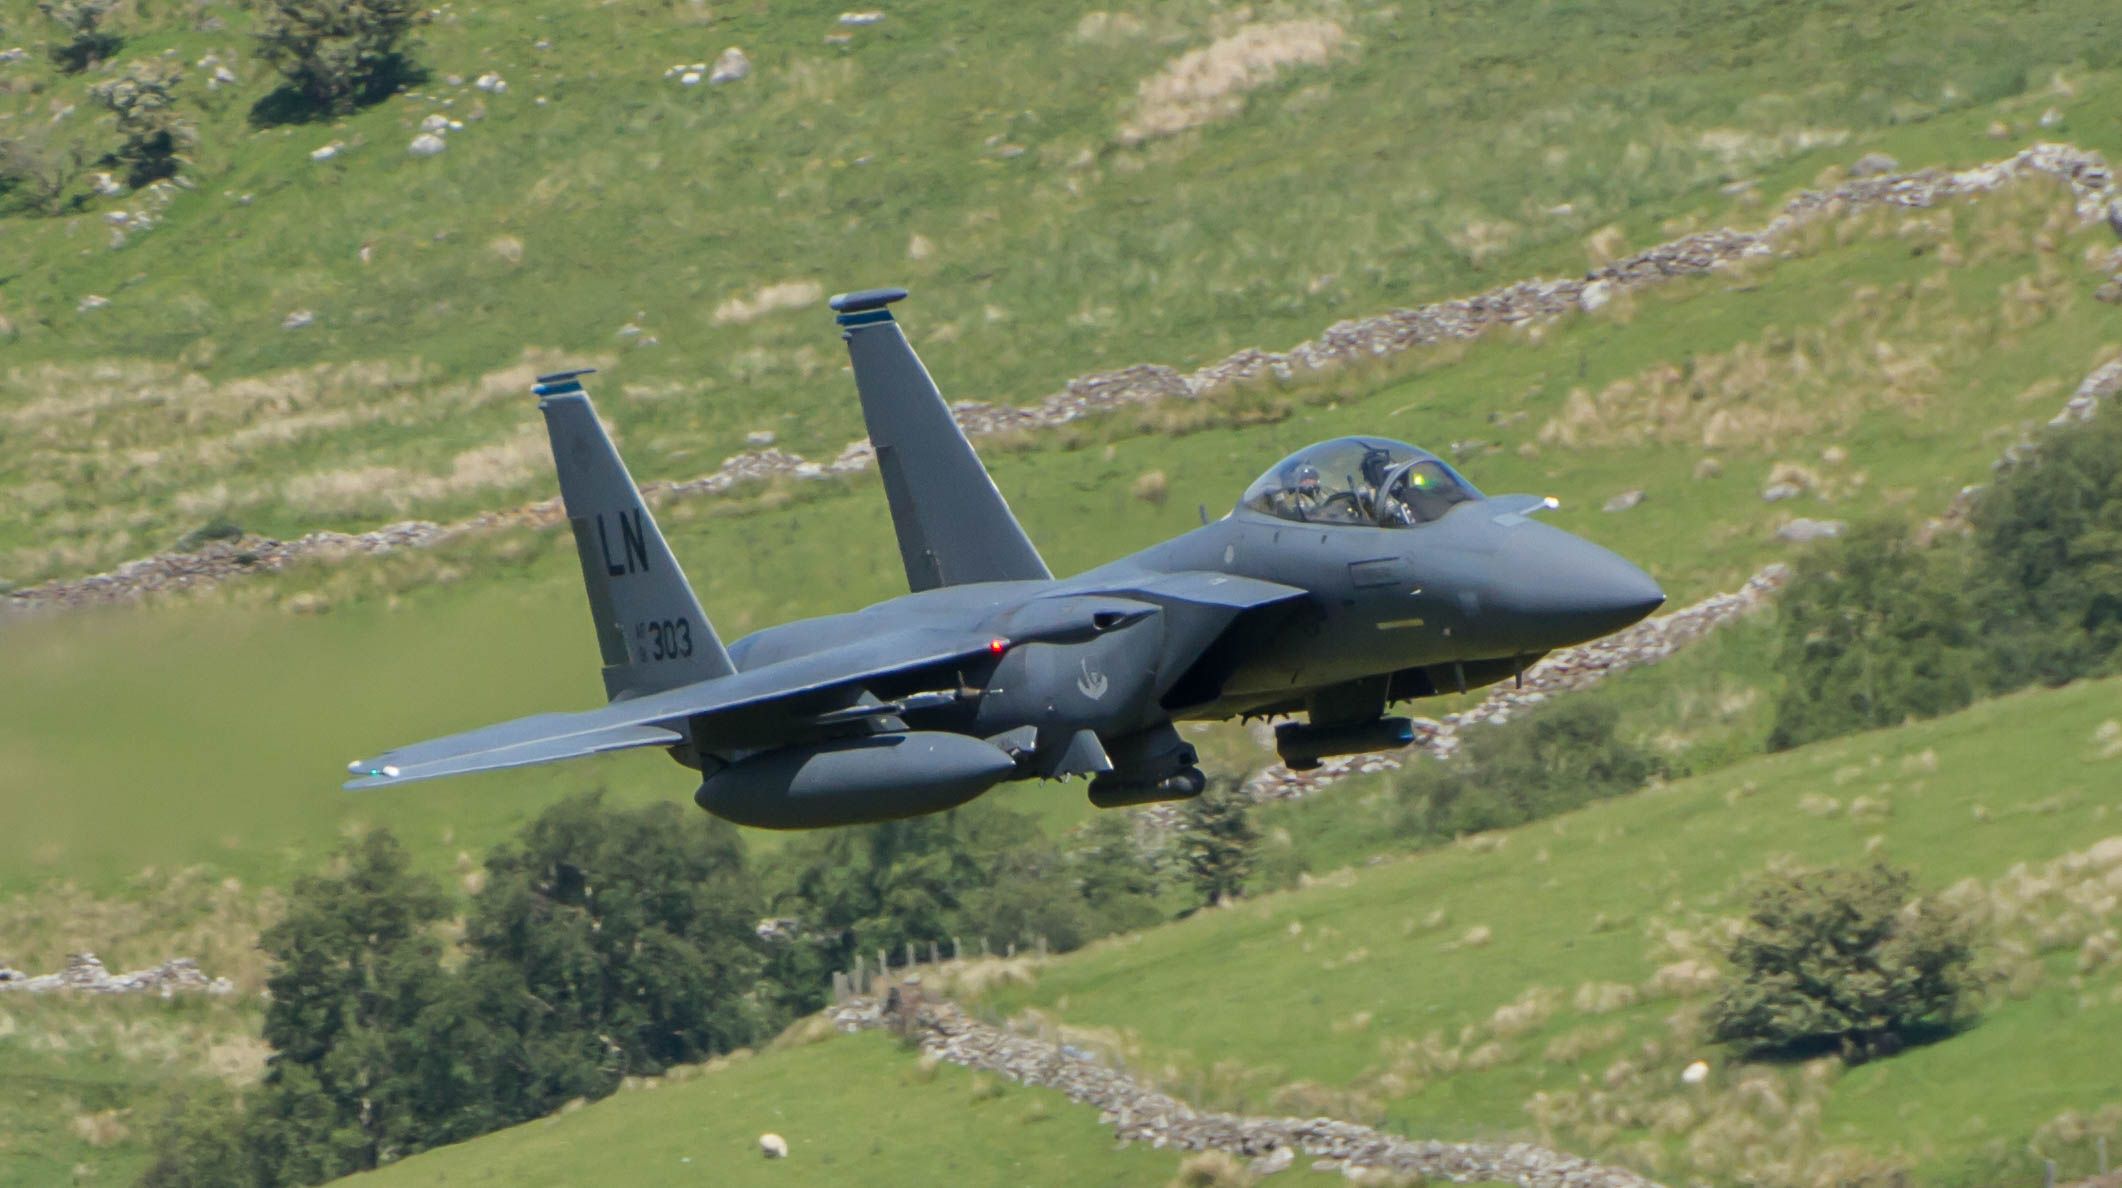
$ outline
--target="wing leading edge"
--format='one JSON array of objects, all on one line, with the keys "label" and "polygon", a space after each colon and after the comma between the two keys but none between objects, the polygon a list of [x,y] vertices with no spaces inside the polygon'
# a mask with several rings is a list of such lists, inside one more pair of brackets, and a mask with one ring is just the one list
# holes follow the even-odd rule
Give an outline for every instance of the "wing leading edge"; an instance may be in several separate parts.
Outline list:
[{"label": "wing leading edge", "polygon": [[535,715],[403,747],[348,765],[357,778],[342,785],[349,790],[366,790],[437,777],[546,763],[609,751],[675,744],[685,739],[679,730],[690,720],[841,694],[851,696],[868,684],[936,669],[939,673],[991,656],[991,640],[984,635],[976,640],[961,632],[919,628],[896,632],[662,692],[628,699],[587,711]]}]

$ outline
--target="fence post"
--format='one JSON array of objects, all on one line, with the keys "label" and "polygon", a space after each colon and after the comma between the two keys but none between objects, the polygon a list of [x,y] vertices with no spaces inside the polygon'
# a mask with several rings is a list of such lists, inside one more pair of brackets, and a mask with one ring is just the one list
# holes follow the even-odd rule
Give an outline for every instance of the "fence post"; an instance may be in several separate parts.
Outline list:
[{"label": "fence post", "polygon": [[1047,938],[1042,934],[1036,938],[1036,948],[1038,957],[1042,962],[1049,956],[1049,948]]},{"label": "fence post", "polygon": [[2055,1188],[2056,1183],[2057,1167],[2056,1162],[2052,1159],[2044,1160],[2044,1175],[2043,1182],[2044,1188]]},{"label": "fence post", "polygon": [[933,939],[928,942],[928,963],[935,964],[940,961],[939,943]]},{"label": "fence post", "polygon": [[847,972],[835,970],[832,976],[832,1000],[836,1005],[844,1002],[849,996],[849,982]]},{"label": "fence post", "polygon": [[853,975],[856,993],[861,994],[868,994],[869,980],[867,974],[865,955],[857,953],[854,958],[854,971]]},{"label": "fence post", "polygon": [[984,958],[991,956],[990,945],[987,937],[984,934],[980,939],[980,955]]},{"label": "fence post", "polygon": [[888,955],[886,949],[880,948],[877,953],[879,976],[889,980],[889,972]]},{"label": "fence post", "polygon": [[953,935],[951,938],[951,960],[955,962],[961,959],[961,949],[959,936]]},{"label": "fence post", "polygon": [[915,945],[912,940],[905,941],[905,965],[909,972],[916,963],[916,958]]},{"label": "fence post", "polygon": [[2098,1174],[2105,1176],[2109,1169],[2108,1144],[2106,1135],[2096,1136]]},{"label": "fence post", "polygon": [[1007,942],[1005,956],[1009,959],[1014,959],[1016,952],[1016,946],[1014,940]]}]

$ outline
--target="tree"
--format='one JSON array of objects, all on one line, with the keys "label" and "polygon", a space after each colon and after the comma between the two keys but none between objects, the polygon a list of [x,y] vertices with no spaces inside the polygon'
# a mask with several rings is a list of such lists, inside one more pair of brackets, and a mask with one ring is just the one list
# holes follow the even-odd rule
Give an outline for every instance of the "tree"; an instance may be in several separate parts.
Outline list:
[{"label": "tree", "polygon": [[425,19],[425,6],[412,0],[258,0],[259,13],[255,29],[259,56],[280,71],[297,98],[314,111],[341,115],[386,95],[413,72],[405,43],[410,32]]},{"label": "tree", "polygon": [[37,7],[40,12],[59,26],[60,38],[49,46],[49,56],[63,71],[77,73],[110,57],[120,45],[120,38],[103,27],[103,21],[117,5],[118,0],[39,0]]},{"label": "tree", "polygon": [[1862,869],[1830,868],[1770,876],[1755,891],[1744,924],[1727,955],[1733,969],[1708,1015],[1713,1040],[1779,1049],[1835,1046],[1852,1059],[1889,1054],[1928,1029],[1951,1023],[1978,983],[1970,929],[1961,918],[1932,901],[1910,900],[1911,877],[1880,861]]},{"label": "tree", "polygon": [[964,897],[986,884],[987,877],[976,854],[971,833],[996,810],[971,806],[952,812],[826,832],[790,847],[785,859],[791,866],[776,907],[802,919],[806,927],[822,936],[824,953],[832,968],[849,969],[856,953],[896,952],[906,943],[944,942],[950,937]]},{"label": "tree", "polygon": [[94,85],[90,96],[114,115],[121,142],[112,159],[126,170],[128,183],[136,187],[174,175],[184,158],[181,152],[195,141],[194,127],[176,109],[174,90],[183,73],[177,64],[160,58],[130,63],[122,75]]},{"label": "tree", "polygon": [[1984,641],[2000,686],[2015,687],[2033,682],[2055,684],[2111,669],[2122,652],[2122,416],[2112,401],[2088,423],[2059,425],[2046,431],[2034,450],[2007,467],[1975,503],[1975,587],[1979,592]]},{"label": "tree", "polygon": [[1164,914],[1156,902],[1161,884],[1154,860],[1135,839],[1133,815],[1123,812],[1100,812],[1081,830],[1078,842],[1068,852],[1080,896],[1086,904],[1100,933],[1124,932],[1147,927],[1161,920]]},{"label": "tree", "polygon": [[1205,904],[1214,906],[1242,894],[1245,879],[1250,872],[1259,834],[1252,824],[1247,803],[1234,780],[1218,779],[1211,787],[1185,806],[1178,847],[1190,879]]},{"label": "tree", "polygon": [[406,851],[387,830],[375,830],[351,844],[341,857],[343,872],[297,880],[284,918],[261,934],[260,946],[273,961],[262,1037],[276,1050],[268,1062],[265,1091],[251,1108],[274,1180],[305,1183],[363,1170],[431,1144],[415,1083],[406,1071],[414,1065],[413,1024],[435,1000],[445,980],[441,944],[432,928],[447,915],[450,900],[434,880],[413,871]]},{"label": "tree", "polygon": [[595,794],[562,800],[487,861],[488,882],[475,901],[466,935],[474,956],[465,972],[476,1013],[438,1002],[416,1024],[434,1034],[467,1036],[475,1053],[502,1035],[507,1056],[488,1069],[479,1057],[461,1066],[429,1067],[428,1083],[442,1099],[485,1078],[497,1086],[501,1112],[513,1118],[536,1116],[574,1096],[599,1096],[629,1073],[650,1073],[753,1043],[766,1026],[759,984],[765,961],[754,927],[762,911],[733,826],[664,801],[629,811],[610,809]]},{"label": "tree", "polygon": [[1769,741],[1773,750],[1953,711],[1987,691],[1986,664],[1968,588],[1966,558],[1949,543],[1920,548],[1901,525],[1883,522],[1861,526],[1839,540],[1823,543],[1800,561],[1780,603],[1781,635],[1778,664],[1783,680]]}]

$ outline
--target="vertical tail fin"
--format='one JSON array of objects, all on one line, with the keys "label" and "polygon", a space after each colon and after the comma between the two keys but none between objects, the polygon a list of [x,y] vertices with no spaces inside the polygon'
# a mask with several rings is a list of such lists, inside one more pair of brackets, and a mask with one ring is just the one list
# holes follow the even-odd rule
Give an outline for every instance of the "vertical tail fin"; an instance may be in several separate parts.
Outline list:
[{"label": "vertical tail fin", "polygon": [[879,289],[835,296],[830,303],[848,345],[869,436],[875,450],[910,588],[915,591],[974,582],[1051,578],[1051,574],[952,417],[941,394],[890,313],[887,305],[906,296],[904,289]]},{"label": "vertical tail fin", "polygon": [[575,371],[540,377],[534,389],[547,425],[565,508],[575,539],[603,662],[603,679],[610,699],[656,692],[734,672],[733,666],[586,395]]}]

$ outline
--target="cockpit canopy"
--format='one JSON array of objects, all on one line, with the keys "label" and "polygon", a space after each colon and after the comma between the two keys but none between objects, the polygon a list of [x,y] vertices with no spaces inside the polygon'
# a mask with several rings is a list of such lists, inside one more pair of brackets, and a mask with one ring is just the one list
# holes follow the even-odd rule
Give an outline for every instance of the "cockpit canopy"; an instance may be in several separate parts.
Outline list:
[{"label": "cockpit canopy", "polygon": [[1459,503],[1483,498],[1479,491],[1439,458],[1416,447],[1389,439],[1348,437],[1315,444],[1289,456],[1253,483],[1243,495],[1240,506],[1290,521],[1398,528],[1436,521]]}]

